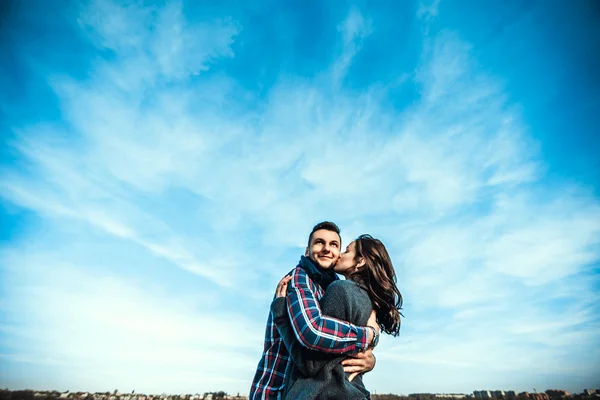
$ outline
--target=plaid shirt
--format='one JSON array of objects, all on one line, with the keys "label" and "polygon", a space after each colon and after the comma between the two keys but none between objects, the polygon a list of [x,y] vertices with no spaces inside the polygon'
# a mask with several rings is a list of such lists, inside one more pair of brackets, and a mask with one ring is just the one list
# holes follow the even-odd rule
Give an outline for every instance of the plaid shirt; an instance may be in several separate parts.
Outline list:
[{"label": "plaid shirt", "polygon": [[[358,327],[352,324],[322,315],[318,301],[322,298],[324,291],[320,286],[315,284],[305,270],[298,266],[291,272],[292,278],[288,285],[287,305],[292,327],[299,342],[304,346],[310,349],[322,352],[338,354],[355,354],[367,348],[367,332],[365,327]],[[280,399],[283,392],[285,376],[293,362],[275,326],[272,313],[270,311],[267,323],[263,355],[258,365],[251,389],[249,399],[254,400]]]}]

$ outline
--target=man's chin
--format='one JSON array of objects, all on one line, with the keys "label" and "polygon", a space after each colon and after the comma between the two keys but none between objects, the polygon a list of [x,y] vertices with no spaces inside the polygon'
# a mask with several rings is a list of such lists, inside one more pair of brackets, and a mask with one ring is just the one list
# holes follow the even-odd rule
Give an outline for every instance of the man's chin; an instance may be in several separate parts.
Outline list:
[{"label": "man's chin", "polygon": [[335,264],[333,262],[323,263],[319,261],[317,261],[317,265],[318,264],[320,268],[329,270],[330,269],[334,269]]}]

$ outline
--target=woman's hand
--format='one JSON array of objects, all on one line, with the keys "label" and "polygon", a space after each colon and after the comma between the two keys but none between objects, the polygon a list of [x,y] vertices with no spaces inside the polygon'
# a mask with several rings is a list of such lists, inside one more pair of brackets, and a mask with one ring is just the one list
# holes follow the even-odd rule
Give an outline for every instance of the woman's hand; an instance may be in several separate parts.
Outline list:
[{"label": "woman's hand", "polygon": [[278,284],[276,290],[275,297],[286,297],[287,293],[287,286],[292,277],[289,275],[281,279],[281,280]]}]

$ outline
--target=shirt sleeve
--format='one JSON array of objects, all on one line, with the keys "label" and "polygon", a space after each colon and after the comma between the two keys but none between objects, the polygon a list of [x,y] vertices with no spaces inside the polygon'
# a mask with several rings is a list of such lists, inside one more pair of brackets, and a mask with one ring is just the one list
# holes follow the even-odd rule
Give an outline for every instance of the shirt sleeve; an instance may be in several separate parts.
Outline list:
[{"label": "shirt sleeve", "polygon": [[320,307],[314,292],[311,288],[310,279],[304,270],[300,268],[295,268],[288,288],[287,301],[288,313],[294,333],[300,344],[307,348],[321,352],[337,354],[355,354],[366,349],[368,337],[366,327],[359,327],[347,322],[322,315]]},{"label": "shirt sleeve", "polygon": [[316,368],[310,368],[315,364],[305,360],[305,354],[310,353],[315,353],[323,356],[334,357],[337,355],[328,355],[324,353],[318,353],[302,346],[296,338],[296,337],[288,316],[286,299],[282,296],[274,299],[271,305],[271,311],[273,314],[273,320],[280,335],[296,368],[297,368],[301,375],[306,377],[315,376],[318,371]]}]

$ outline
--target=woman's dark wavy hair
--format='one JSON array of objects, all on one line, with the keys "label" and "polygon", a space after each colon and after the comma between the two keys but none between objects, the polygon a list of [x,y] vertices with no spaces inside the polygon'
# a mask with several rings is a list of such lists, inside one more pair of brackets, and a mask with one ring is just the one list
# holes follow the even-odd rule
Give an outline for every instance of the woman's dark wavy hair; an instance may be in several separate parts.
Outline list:
[{"label": "woman's dark wavy hair", "polygon": [[365,265],[356,272],[350,275],[350,279],[363,283],[366,287],[372,302],[377,317],[377,321],[383,331],[394,336],[399,334],[401,322],[400,318],[403,301],[402,296],[396,285],[396,274],[389,255],[383,243],[379,240],[367,234],[362,234],[355,241],[356,263],[362,257],[365,261]]}]

